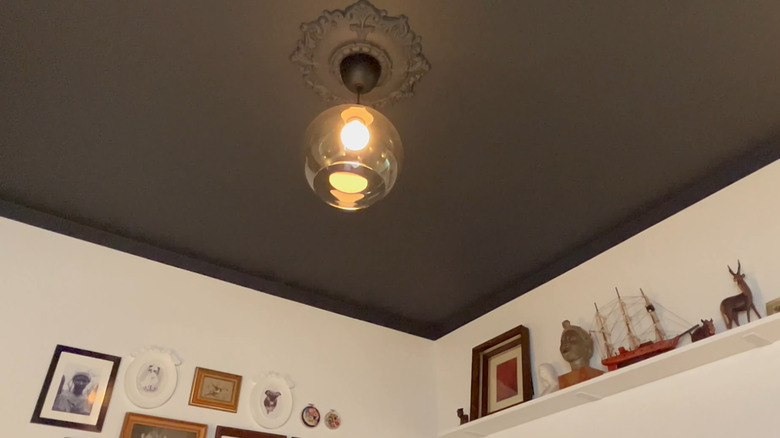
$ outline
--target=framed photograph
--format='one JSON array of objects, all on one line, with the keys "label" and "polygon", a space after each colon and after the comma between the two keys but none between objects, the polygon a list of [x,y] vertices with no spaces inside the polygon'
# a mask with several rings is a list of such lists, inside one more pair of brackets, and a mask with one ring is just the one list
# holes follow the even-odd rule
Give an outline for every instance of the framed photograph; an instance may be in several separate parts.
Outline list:
[{"label": "framed photograph", "polygon": [[125,417],[124,423],[121,431],[120,438],[206,438],[208,425],[204,424],[194,423],[128,412]]},{"label": "framed photograph", "polygon": [[32,418],[30,422],[97,432],[101,431],[111,397],[120,361],[119,357],[61,345],[57,345],[43,384]]},{"label": "framed photograph", "polygon": [[237,409],[241,386],[242,377],[237,375],[217,371],[196,367],[189,403],[190,405],[232,412],[237,412]]},{"label": "framed photograph", "polygon": [[284,435],[272,434],[270,433],[254,431],[224,426],[217,426],[215,438],[288,438]]},{"label": "framed photograph", "polygon": [[472,369],[470,419],[474,420],[532,399],[533,395],[533,388],[531,372],[529,340],[529,332],[527,328],[521,325],[473,348],[472,353]]},{"label": "framed photograph", "polygon": [[767,316],[777,313],[780,313],[780,298],[769,301],[769,302],[766,303],[766,310]]}]

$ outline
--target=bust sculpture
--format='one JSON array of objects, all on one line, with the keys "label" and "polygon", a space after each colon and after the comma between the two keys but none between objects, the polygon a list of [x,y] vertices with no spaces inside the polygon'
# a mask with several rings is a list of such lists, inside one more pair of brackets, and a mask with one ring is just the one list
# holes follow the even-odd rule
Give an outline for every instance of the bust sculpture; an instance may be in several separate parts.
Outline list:
[{"label": "bust sculpture", "polygon": [[590,367],[589,363],[593,353],[593,341],[589,333],[580,327],[572,324],[567,319],[563,323],[563,329],[560,346],[560,351],[563,358],[570,364],[572,371],[558,377],[559,387],[562,389],[603,374],[604,372]]}]

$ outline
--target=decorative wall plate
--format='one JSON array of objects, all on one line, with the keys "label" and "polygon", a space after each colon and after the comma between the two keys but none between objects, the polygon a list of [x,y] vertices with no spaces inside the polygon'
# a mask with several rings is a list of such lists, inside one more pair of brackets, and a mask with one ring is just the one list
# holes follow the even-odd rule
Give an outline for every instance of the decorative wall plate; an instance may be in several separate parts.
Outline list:
[{"label": "decorative wall plate", "polygon": [[293,398],[291,389],[294,385],[290,380],[276,373],[268,373],[258,378],[250,396],[250,410],[255,421],[261,426],[270,429],[274,429],[279,427],[286,423],[291,414],[293,406]]},{"label": "decorative wall plate", "polygon": [[301,414],[301,418],[305,426],[313,428],[317,426],[320,421],[320,412],[313,404],[309,404],[308,406],[303,409]]},{"label": "decorative wall plate", "polygon": [[159,407],[170,399],[177,385],[178,376],[176,367],[181,364],[181,360],[172,350],[154,347],[149,347],[134,355],[134,359],[125,373],[125,392],[128,398],[132,403],[141,408],[152,408]]},{"label": "decorative wall plate", "polygon": [[341,423],[341,417],[336,411],[331,409],[325,416],[325,424],[328,429],[336,429],[340,427]]}]

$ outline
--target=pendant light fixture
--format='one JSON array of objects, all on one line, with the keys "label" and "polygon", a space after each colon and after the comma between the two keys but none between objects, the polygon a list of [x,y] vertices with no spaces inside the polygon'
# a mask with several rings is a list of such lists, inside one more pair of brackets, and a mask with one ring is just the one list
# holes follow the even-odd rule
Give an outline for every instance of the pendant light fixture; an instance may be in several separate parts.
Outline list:
[{"label": "pendant light fixture", "polygon": [[325,101],[338,104],[323,112],[311,122],[304,135],[305,175],[313,191],[326,203],[342,210],[353,211],[367,207],[389,194],[399,174],[403,157],[403,148],[399,133],[390,121],[376,109],[405,97],[411,97],[413,86],[431,66],[421,53],[420,38],[410,30],[405,16],[391,17],[365,0],[361,0],[343,10],[326,11],[316,20],[301,26],[304,35],[290,59],[298,66],[306,81]]}]

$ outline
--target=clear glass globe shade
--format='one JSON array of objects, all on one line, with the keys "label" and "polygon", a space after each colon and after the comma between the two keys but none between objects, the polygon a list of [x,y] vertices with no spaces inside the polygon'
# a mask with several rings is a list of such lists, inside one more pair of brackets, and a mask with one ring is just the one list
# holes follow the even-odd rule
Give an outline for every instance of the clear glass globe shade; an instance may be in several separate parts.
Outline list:
[{"label": "clear glass globe shade", "polygon": [[[316,194],[329,205],[345,210],[358,210],[369,206],[381,199],[390,192],[399,174],[403,156],[402,144],[398,132],[387,118],[372,108],[355,104],[346,104],[330,108],[322,113],[311,122],[304,135],[305,155],[305,172],[308,183]],[[352,128],[359,134],[353,136]],[[344,135],[345,127],[349,134]]]}]

